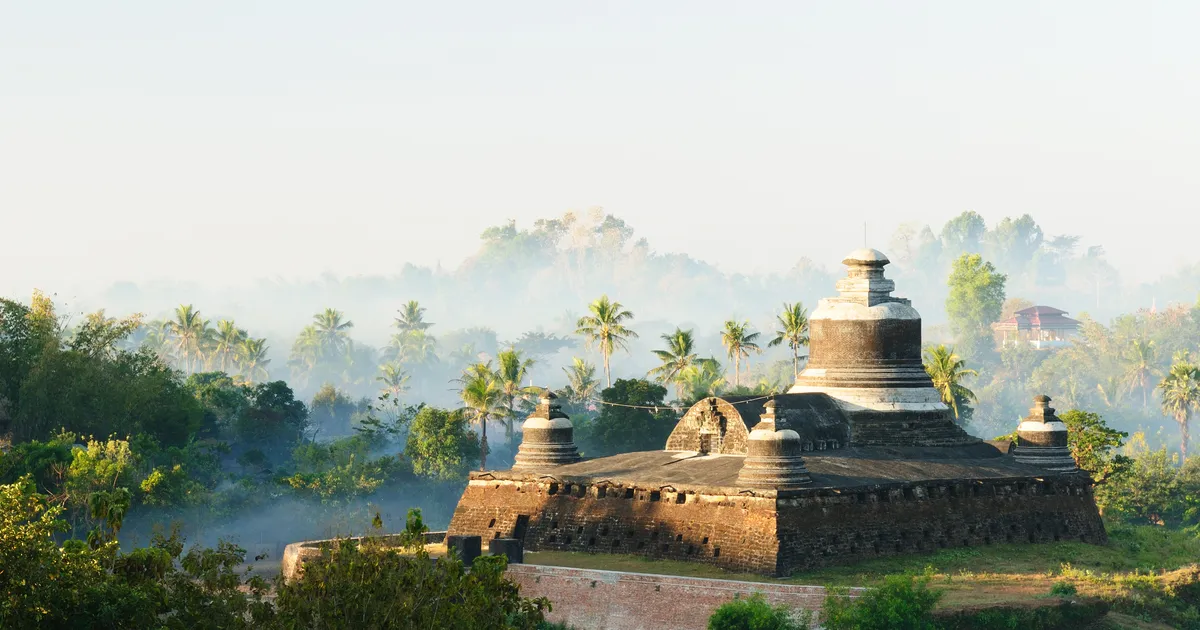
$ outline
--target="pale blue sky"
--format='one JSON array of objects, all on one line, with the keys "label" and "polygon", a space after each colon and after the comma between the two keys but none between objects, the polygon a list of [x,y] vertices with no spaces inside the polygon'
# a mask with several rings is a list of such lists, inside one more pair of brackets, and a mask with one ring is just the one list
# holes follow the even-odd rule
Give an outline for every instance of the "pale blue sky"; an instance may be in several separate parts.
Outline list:
[{"label": "pale blue sky", "polygon": [[683,251],[737,272],[788,268],[803,254],[830,266],[862,241],[862,222],[869,221],[873,245],[882,247],[902,219],[940,224],[961,210],[974,209],[990,221],[1029,211],[1049,233],[1082,233],[1085,244],[1104,244],[1127,279],[1150,279],[1162,268],[1195,261],[1200,154],[1200,3],[1192,2],[476,2],[13,2],[0,3],[0,293],[24,297],[33,285],[54,291],[104,285],[118,279],[178,278],[220,285],[259,276],[392,273],[405,261],[452,266],[475,247],[481,229],[513,217],[522,223],[598,204],[627,220],[660,251]]}]

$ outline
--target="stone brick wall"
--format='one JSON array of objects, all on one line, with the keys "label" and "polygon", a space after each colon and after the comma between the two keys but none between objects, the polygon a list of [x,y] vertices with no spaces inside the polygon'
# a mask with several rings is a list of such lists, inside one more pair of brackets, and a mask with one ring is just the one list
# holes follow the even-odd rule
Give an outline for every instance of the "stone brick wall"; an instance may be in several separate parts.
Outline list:
[{"label": "stone brick wall", "polygon": [[857,320],[813,319],[810,323],[810,368],[832,368],[859,365],[872,365],[885,366],[921,363],[921,319],[870,319]]},{"label": "stone brick wall", "polygon": [[707,563],[738,571],[781,576],[801,568],[850,563],[877,556],[1004,542],[1047,542],[1061,539],[1103,543],[1107,538],[1086,478],[1069,474],[1040,481],[1031,478],[1007,480],[905,483],[856,488],[799,490],[783,497],[675,492],[666,488],[474,479],[468,485],[449,526],[449,535],[479,535],[485,540],[503,537],[524,538],[526,550],[557,550],[622,553]]},{"label": "stone brick wall", "polygon": [[1002,543],[1037,543],[1070,540],[1101,544],[1108,540],[1087,479],[1067,477],[1027,479],[906,484],[825,492],[779,500],[780,574],[820,566],[855,562],[881,556]]},{"label": "stone brick wall", "polygon": [[[700,429],[703,424],[718,422],[723,430],[719,446],[712,448],[710,452],[722,454],[746,454],[749,433],[747,423],[751,426],[758,423],[759,417],[743,418],[738,409],[728,402],[719,398],[702,399],[690,408],[680,420],[668,438],[665,450],[680,451],[698,451],[700,447]],[[715,404],[715,417],[708,417],[710,410],[710,401]]]},{"label": "stone brick wall", "polygon": [[775,574],[778,542],[775,532],[775,498],[677,492],[668,489],[610,485],[471,480],[456,509],[448,531],[449,535],[479,535],[485,539],[524,536],[525,549],[623,553],[708,563],[738,571]]},{"label": "stone brick wall", "polygon": [[[668,576],[532,565],[509,565],[507,577],[520,585],[521,595],[527,597],[547,597],[554,607],[547,619],[581,629],[630,630],[700,630],[706,628],[708,618],[717,607],[739,595],[747,596],[758,591],[768,602],[800,610],[819,610],[825,597],[825,589],[821,587]],[[852,589],[851,596],[856,597],[862,589]]]}]

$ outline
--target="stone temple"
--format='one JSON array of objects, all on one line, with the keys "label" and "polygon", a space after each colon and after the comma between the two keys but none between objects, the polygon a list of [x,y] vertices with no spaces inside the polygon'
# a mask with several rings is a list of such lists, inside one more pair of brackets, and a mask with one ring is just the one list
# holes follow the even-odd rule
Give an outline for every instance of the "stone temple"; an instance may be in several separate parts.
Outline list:
[{"label": "stone temple", "polygon": [[513,470],[473,472],[451,521],[448,535],[520,539],[525,549],[620,553],[707,563],[739,571],[781,576],[800,569],[852,562],[892,554],[1010,542],[1035,543],[1069,540],[1102,543],[1107,537],[1093,498],[1090,478],[1076,468],[1067,448],[1067,431],[1044,396],[1038,396],[1030,416],[1019,426],[1017,446],[983,441],[961,430],[924,370],[921,355],[921,317],[908,300],[891,296],[895,285],[883,275],[888,259],[878,251],[863,248],[846,256],[847,276],[836,283],[839,296],[822,300],[810,317],[810,360],[787,393],[766,397],[712,397],[700,400],[683,415],[662,449],[582,460],[572,442],[571,424],[548,391],[524,426],[523,439]]}]

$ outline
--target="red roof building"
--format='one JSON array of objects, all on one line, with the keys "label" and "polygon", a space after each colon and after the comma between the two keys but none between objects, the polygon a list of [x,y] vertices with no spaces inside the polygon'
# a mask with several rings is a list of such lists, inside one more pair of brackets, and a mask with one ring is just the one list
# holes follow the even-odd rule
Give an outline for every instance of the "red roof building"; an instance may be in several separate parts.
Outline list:
[{"label": "red roof building", "polygon": [[1016,311],[1013,317],[992,325],[1000,338],[1001,345],[1007,345],[1011,343],[1026,342],[1037,348],[1057,347],[1068,344],[1079,328],[1079,322],[1066,316],[1066,311],[1047,306],[1039,305]]}]

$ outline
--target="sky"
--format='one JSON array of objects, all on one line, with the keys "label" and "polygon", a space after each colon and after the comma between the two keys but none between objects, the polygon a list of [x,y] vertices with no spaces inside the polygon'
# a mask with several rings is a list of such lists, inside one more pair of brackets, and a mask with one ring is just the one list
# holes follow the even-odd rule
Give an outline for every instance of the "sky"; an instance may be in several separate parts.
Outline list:
[{"label": "sky", "polygon": [[396,273],[406,262],[452,268],[476,248],[481,230],[513,218],[520,224],[598,205],[626,220],[660,252],[684,252],[735,273],[787,270],[803,255],[830,267],[864,241],[883,250],[899,221],[938,225],[967,209],[993,221],[1030,212],[1049,234],[1079,234],[1083,245],[1102,244],[1127,280],[1150,280],[1180,264],[1196,264],[1200,159],[1200,3],[1190,2],[646,2],[0,2],[0,294],[23,298],[32,290],[97,290],[116,281],[178,280],[220,287],[262,278]]}]

